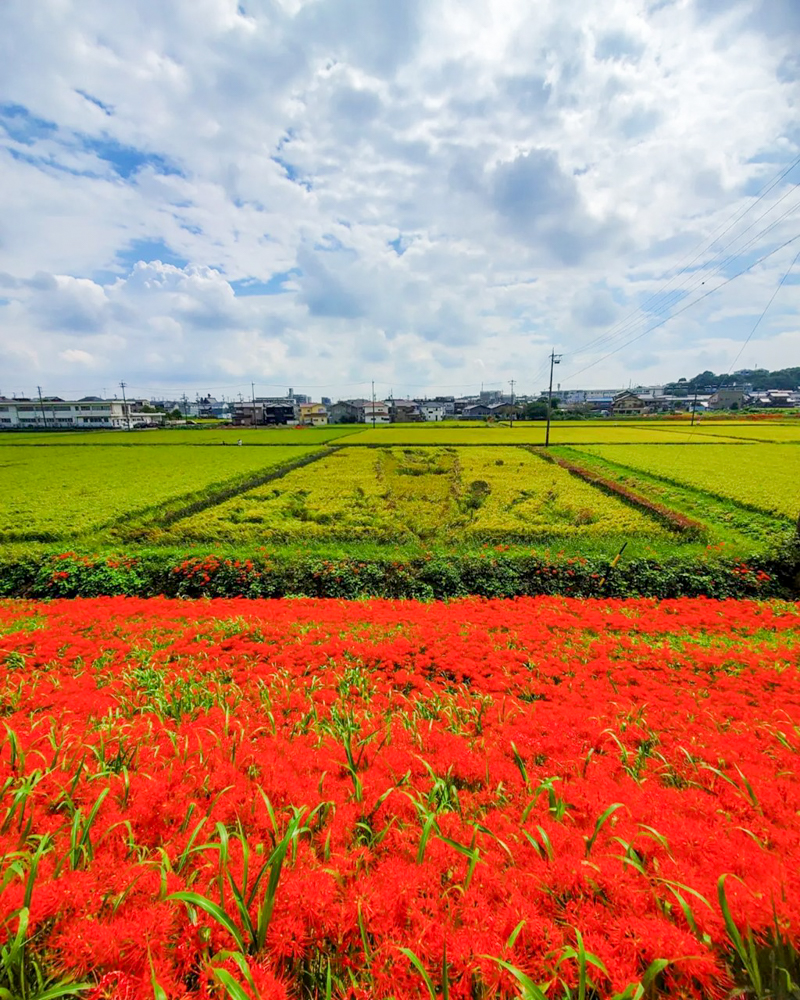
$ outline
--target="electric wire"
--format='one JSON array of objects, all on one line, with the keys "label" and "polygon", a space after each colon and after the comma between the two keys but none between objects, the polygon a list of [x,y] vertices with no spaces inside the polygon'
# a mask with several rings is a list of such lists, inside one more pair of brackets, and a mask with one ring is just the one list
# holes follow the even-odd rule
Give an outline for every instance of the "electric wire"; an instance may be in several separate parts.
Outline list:
[{"label": "electric wire", "polygon": [[742,270],[726,279],[716,286],[674,312],[669,316],[654,324],[606,354],[563,379],[561,381],[568,381],[589,370],[643,337],[654,330],[664,325],[672,319],[686,311],[749,271],[781,250],[800,239],[800,233],[755,261]]},{"label": "electric wire", "polygon": [[[644,313],[645,303],[640,307],[638,316],[632,321],[613,328],[582,347],[579,353],[584,353],[594,346],[606,346],[635,329],[638,325],[654,315],[663,315],[668,308],[680,301],[681,294],[690,295],[708,280],[714,277],[732,264],[748,250],[761,241],[782,222],[800,209],[800,199],[778,217],[754,235],[749,240],[710,269],[697,271],[679,287],[675,289],[655,308],[648,313]],[[708,263],[707,268],[735,243],[784,200],[789,194],[793,193],[793,188],[724,247],[720,249]],[[573,355],[579,352],[573,351]]]},{"label": "electric wire", "polygon": [[756,332],[774,300],[783,286],[794,266],[800,257],[800,250],[794,258],[784,274],[781,280],[742,346],[730,366],[726,374],[729,376],[747,346]]},{"label": "electric wire", "polygon": [[[750,202],[743,208],[734,213],[726,225],[724,221],[712,232],[710,240],[702,239],[689,254],[695,254],[680,270],[663,284],[659,290],[647,298],[643,303],[597,338],[582,347],[583,351],[617,331],[658,299],[665,290],[678,278],[687,272],[693,264],[712,248],[719,238],[726,235],[740,220],[757,206],[780,182],[800,164],[800,155],[770,179],[758,193],[754,201]],[[760,218],[774,209],[794,188],[790,188],[784,196],[771,206]],[[742,235],[740,233],[728,246]],[[703,247],[698,253],[694,253],[699,247]]]}]

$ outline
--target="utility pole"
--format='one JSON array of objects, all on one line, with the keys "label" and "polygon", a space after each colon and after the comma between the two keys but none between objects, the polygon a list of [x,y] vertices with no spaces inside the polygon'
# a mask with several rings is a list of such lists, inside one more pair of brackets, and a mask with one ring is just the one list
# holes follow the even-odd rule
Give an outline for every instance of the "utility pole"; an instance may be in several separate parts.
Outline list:
[{"label": "utility pole", "polygon": [[376,421],[375,407],[376,403],[375,390],[375,384],[373,379],[372,384],[372,423],[373,429],[375,429]]},{"label": "utility pole", "polygon": [[45,412],[43,400],[41,387],[37,386],[38,391],[41,410],[43,419],[44,427],[46,428],[48,427],[46,414]]},{"label": "utility pole", "polygon": [[545,447],[549,447],[550,431],[552,404],[552,393],[554,365],[560,363],[562,355],[555,355],[554,348],[550,357],[550,375],[547,406],[547,419]]},{"label": "utility pole", "polygon": [[254,392],[254,382],[251,382],[251,391],[252,413],[252,425],[255,426],[257,422],[256,417],[255,395]]},{"label": "utility pole", "polygon": [[181,396],[183,404],[184,410],[184,419],[186,420],[188,417],[188,399],[185,393]]},{"label": "utility pole", "polygon": [[130,415],[127,404],[126,400],[125,389],[128,384],[121,380],[119,384],[122,390],[123,400],[123,411],[126,416],[127,420],[127,428],[130,432],[131,428],[131,422]]},{"label": "utility pole", "polygon": [[514,409],[515,397],[514,393],[514,389],[516,381],[515,379],[509,380],[511,388],[511,407],[510,422],[510,426],[513,427]]},{"label": "utility pole", "polygon": [[694,426],[695,420],[698,390],[698,386],[696,385],[692,410],[691,421],[690,426]]}]

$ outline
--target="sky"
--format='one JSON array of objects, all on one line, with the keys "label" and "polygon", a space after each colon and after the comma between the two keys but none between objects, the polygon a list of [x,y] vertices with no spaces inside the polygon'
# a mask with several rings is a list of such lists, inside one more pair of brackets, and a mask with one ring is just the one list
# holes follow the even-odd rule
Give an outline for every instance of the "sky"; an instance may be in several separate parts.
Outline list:
[{"label": "sky", "polygon": [[795,0],[570,0],[292,0],[4,0],[0,7],[0,394],[113,395],[123,379],[130,394],[150,397],[183,393],[278,395],[289,387],[317,398],[379,395],[469,394],[483,387],[530,394],[546,387],[549,351],[562,355],[555,381],[566,389],[660,383],[702,371],[800,366],[800,175],[800,4]]}]

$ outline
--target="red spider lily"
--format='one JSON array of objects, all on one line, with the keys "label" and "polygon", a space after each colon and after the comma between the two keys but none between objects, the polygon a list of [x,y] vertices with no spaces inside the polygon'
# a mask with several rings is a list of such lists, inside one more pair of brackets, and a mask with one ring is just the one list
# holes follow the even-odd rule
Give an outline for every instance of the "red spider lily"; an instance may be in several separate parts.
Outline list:
[{"label": "red spider lily", "polygon": [[723,995],[737,977],[758,975],[747,956],[781,944],[790,956],[797,947],[800,885],[800,785],[794,761],[800,745],[800,690],[796,682],[800,620],[795,606],[727,601],[582,601],[547,598],[452,603],[105,599],[0,604],[0,653],[4,740],[0,749],[0,920],[10,941],[27,920],[25,962],[37,963],[45,979],[81,978],[93,984],[88,997],[312,996],[417,997],[432,984],[455,998],[516,995],[507,962],[554,996],[583,977],[605,995],[620,993],[657,961],[659,989],[676,997]]}]

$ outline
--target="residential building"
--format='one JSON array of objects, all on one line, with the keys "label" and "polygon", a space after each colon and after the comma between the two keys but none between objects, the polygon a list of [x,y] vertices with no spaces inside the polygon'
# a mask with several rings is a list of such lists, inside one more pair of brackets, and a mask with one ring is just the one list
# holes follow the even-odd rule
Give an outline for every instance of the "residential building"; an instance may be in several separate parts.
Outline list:
[{"label": "residential building", "polygon": [[651,412],[652,403],[630,390],[626,390],[617,394],[613,399],[612,408],[612,412],[614,416],[640,416],[645,414]]},{"label": "residential building", "polygon": [[454,400],[454,416],[458,417],[462,415],[465,409],[470,406],[475,405],[478,401],[477,397],[462,397]]},{"label": "residential building", "polygon": [[232,413],[234,424],[238,426],[265,426],[288,425],[296,424],[298,420],[298,411],[293,399],[286,397],[279,397],[273,398],[263,397],[253,400],[243,400],[232,404]]},{"label": "residential building", "polygon": [[326,426],[328,423],[328,412],[325,406],[320,403],[301,403],[299,407],[300,413],[300,423],[304,425],[313,426]]},{"label": "residential building", "polygon": [[800,393],[789,390],[768,390],[757,392],[748,396],[748,402],[752,405],[759,408],[784,408],[796,406],[800,400]]},{"label": "residential building", "polygon": [[446,416],[446,411],[443,404],[435,402],[423,402],[419,404],[419,408],[422,418],[425,422],[439,422],[444,420]]},{"label": "residential building", "polygon": [[652,400],[664,396],[664,389],[663,385],[655,386],[640,386],[642,385],[634,387],[631,391],[634,393],[640,398],[644,400]]},{"label": "residential building", "polygon": [[598,412],[606,414],[610,413],[613,407],[614,395],[595,395],[586,399],[582,406],[591,412]]},{"label": "residential building", "polygon": [[461,414],[462,419],[474,419],[485,420],[491,418],[497,419],[503,417],[505,411],[509,409],[508,404],[504,404],[500,402],[490,403],[479,402],[468,406],[465,406]]},{"label": "residential building", "polygon": [[744,404],[745,398],[745,393],[743,390],[734,388],[720,388],[708,398],[708,409],[713,411],[716,410],[736,410],[741,409]]},{"label": "residential building", "polygon": [[614,398],[622,390],[618,389],[571,389],[563,390],[559,388],[553,391],[553,398],[558,400],[560,409],[565,410],[591,412],[607,412],[611,410]]},{"label": "residential building", "polygon": [[368,401],[365,400],[340,400],[333,404],[328,408],[329,418],[329,423],[334,424],[351,423],[355,423],[359,422],[359,406]]},{"label": "residential building", "polygon": [[455,398],[452,396],[436,396],[429,402],[439,404],[443,407],[445,414],[445,418],[452,417],[455,413]]},{"label": "residential building", "polygon": [[229,403],[222,401],[210,396],[201,397],[198,402],[198,417],[205,418],[229,419],[230,415]]},{"label": "residential building", "polygon": [[391,399],[389,408],[391,422],[395,423],[418,422],[422,420],[422,415],[418,404],[415,400],[401,399]]},{"label": "residential building", "polygon": [[164,413],[145,413],[142,408],[149,404],[142,400],[105,400],[98,397],[84,397],[76,401],[70,401],[55,397],[46,397],[42,400],[21,398],[10,399],[0,396],[0,429],[9,430],[40,429],[121,429],[155,426],[163,421]]},{"label": "residential building", "polygon": [[200,400],[192,401],[187,398],[182,398],[177,400],[161,399],[162,400],[151,399],[150,405],[167,413],[172,413],[177,410],[183,417],[188,419],[201,417],[203,415],[201,411],[202,408]]},{"label": "residential building", "polygon": [[358,405],[358,422],[368,424],[377,425],[390,424],[390,414],[388,405],[383,401],[364,401]]}]

